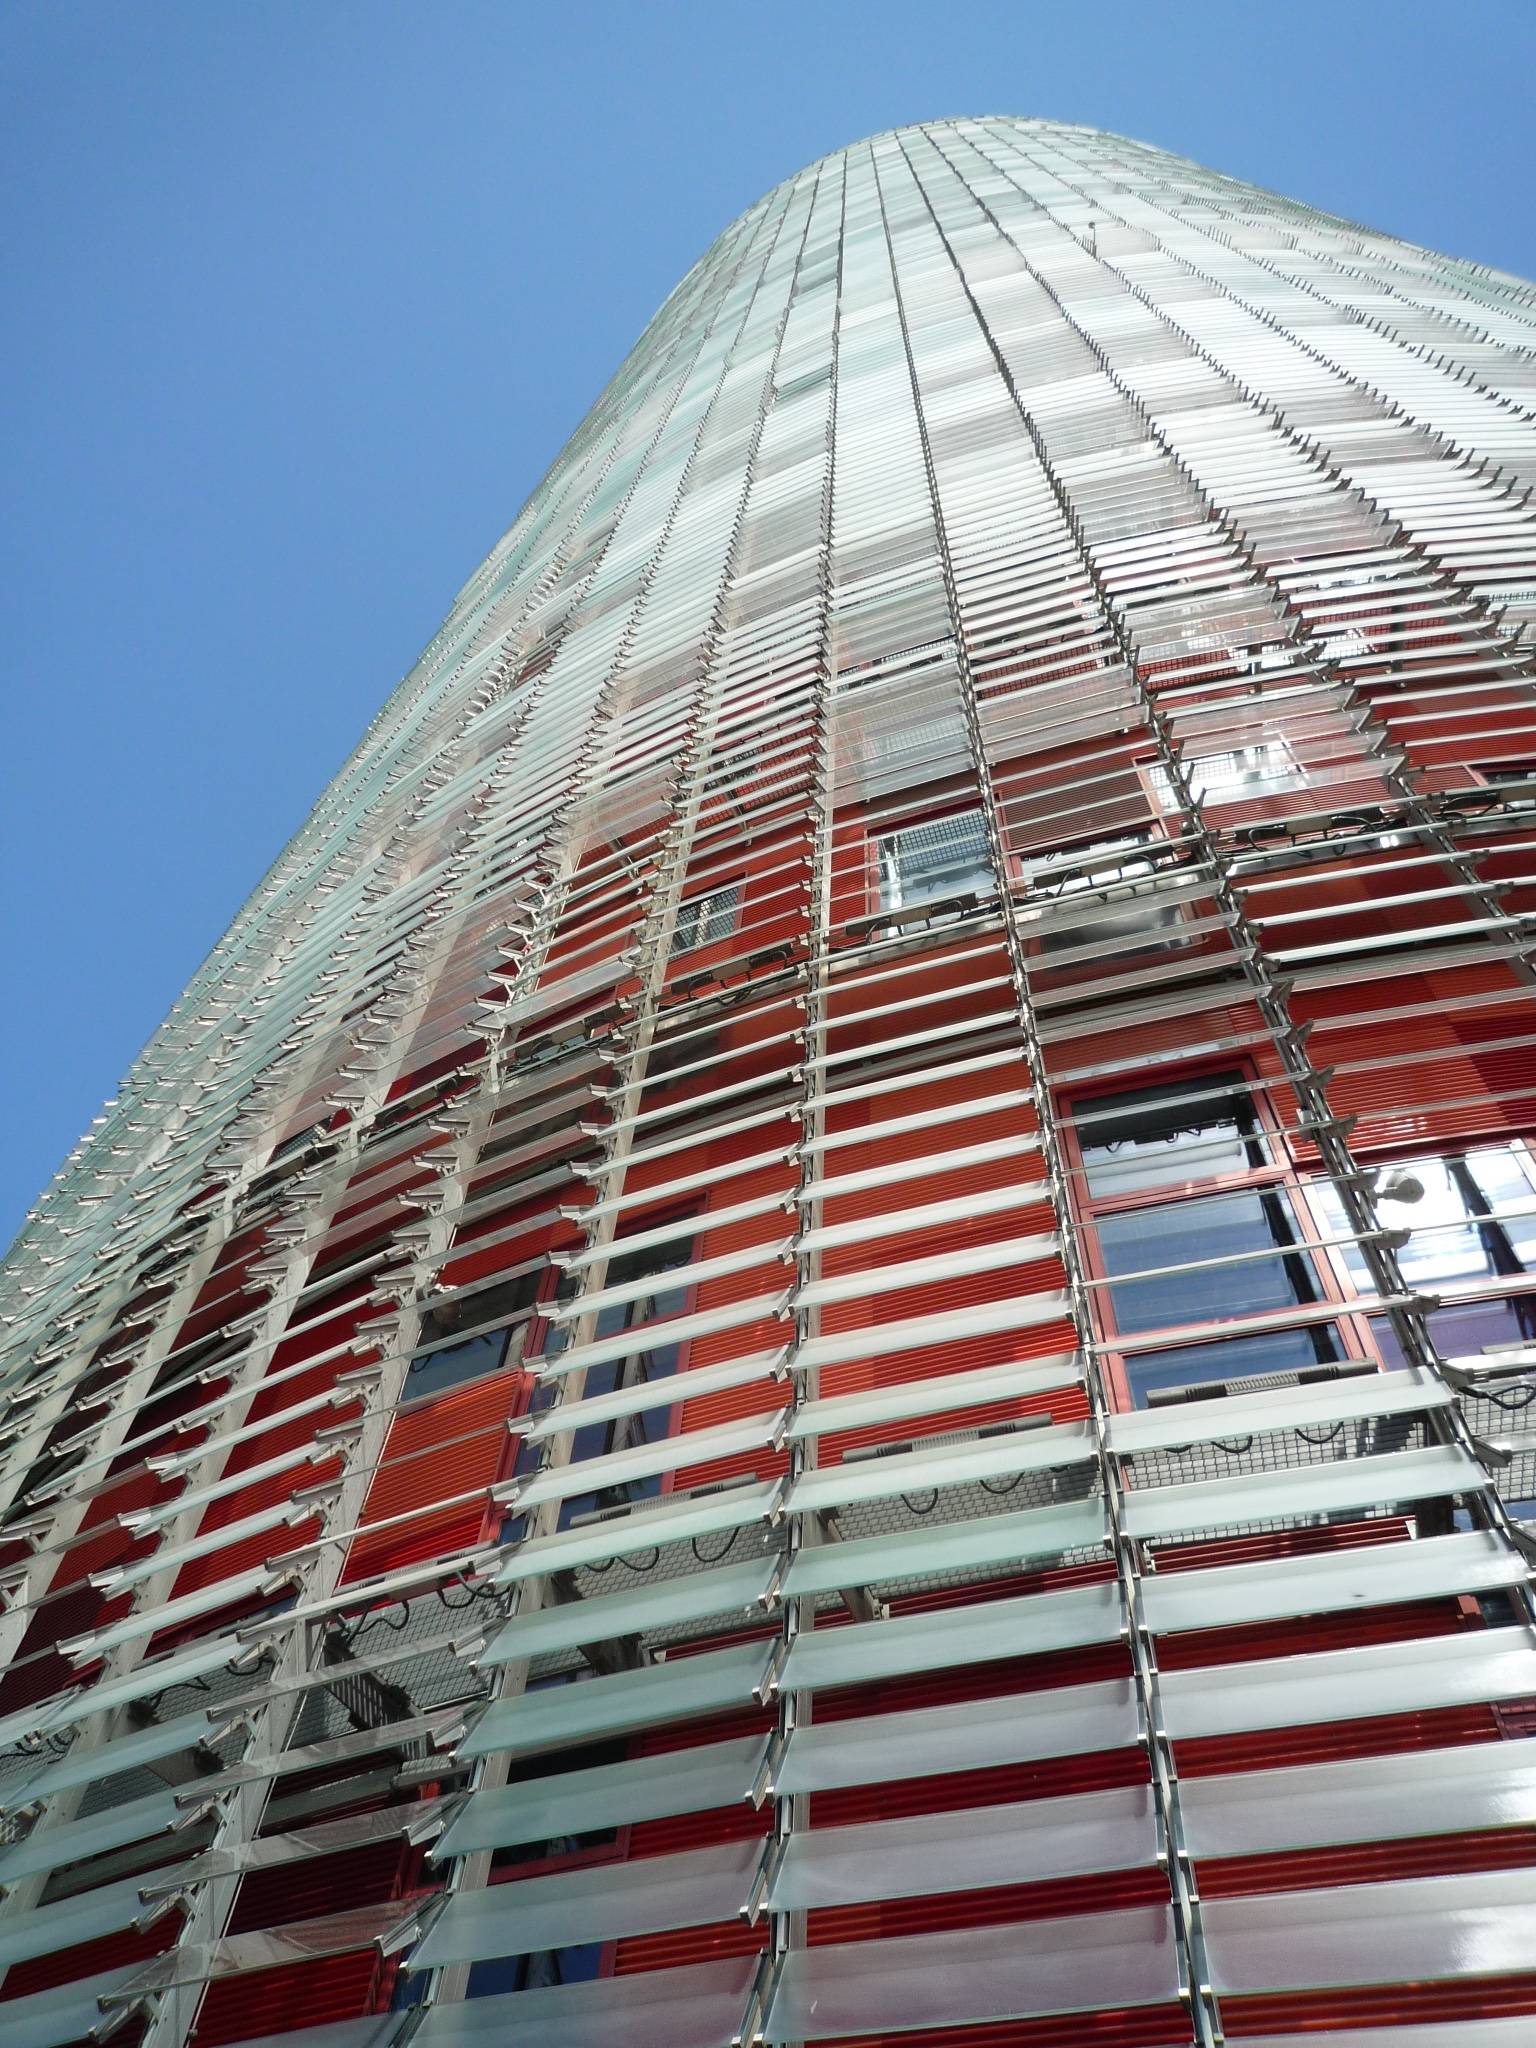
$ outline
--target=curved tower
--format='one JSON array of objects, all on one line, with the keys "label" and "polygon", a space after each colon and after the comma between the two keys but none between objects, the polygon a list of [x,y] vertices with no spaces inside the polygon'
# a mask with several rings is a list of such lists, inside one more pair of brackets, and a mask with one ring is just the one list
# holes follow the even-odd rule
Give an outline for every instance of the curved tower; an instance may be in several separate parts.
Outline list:
[{"label": "curved tower", "polygon": [[14,2044],[294,2042],[297,2048],[697,2048],[843,2041],[919,2048],[1514,2047],[1536,2023],[1536,1657],[1531,1586],[1536,1372],[1536,894],[1536,293],[1520,280],[1423,251],[1133,142],[1051,122],[989,117],[908,128],[826,157],[745,213],[679,286],[34,1211],[0,1276],[0,2038]]}]

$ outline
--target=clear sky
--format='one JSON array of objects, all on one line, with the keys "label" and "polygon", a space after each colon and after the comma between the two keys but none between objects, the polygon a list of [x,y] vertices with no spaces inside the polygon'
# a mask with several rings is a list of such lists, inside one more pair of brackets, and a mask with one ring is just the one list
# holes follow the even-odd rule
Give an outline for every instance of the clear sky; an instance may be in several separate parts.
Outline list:
[{"label": "clear sky", "polygon": [[995,112],[1044,115],[1118,130],[1429,245],[1536,276],[1530,88],[1536,65],[1536,0],[1328,0],[1099,0],[1088,6],[881,0],[881,4],[478,0],[7,0],[0,12],[0,182],[5,230],[0,431],[11,489],[0,573],[4,784],[0,1243],[66,1152],[544,470],[660,300],[734,214],[808,160],[871,132],[928,116]]}]

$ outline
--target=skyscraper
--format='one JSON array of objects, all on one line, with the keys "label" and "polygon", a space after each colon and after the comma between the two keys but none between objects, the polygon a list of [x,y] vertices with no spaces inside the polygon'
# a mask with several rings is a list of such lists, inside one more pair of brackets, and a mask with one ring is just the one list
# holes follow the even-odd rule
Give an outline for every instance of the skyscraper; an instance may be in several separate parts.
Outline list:
[{"label": "skyscraper", "polygon": [[813,164],[734,223],[675,292],[34,1211],[3,1272],[0,2038],[13,2048],[80,2042],[666,2048],[898,2040],[909,2048],[1516,2047],[1536,2029],[1536,1155],[1536,893],[1536,292],[1113,136],[1008,117],[905,128]]}]

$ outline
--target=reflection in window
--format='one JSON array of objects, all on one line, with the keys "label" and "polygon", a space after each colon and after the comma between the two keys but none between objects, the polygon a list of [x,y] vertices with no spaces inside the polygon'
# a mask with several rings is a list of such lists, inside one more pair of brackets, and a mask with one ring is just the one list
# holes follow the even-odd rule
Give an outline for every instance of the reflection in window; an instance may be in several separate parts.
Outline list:
[{"label": "reflection in window", "polygon": [[729,937],[735,931],[741,899],[741,885],[733,884],[683,903],[678,910],[671,947],[673,955],[704,946]]},{"label": "reflection in window", "polygon": [[[1284,738],[1273,737],[1249,746],[1202,756],[1185,754],[1183,764],[1195,800],[1222,804],[1259,798],[1306,787],[1306,776]],[[1157,803],[1166,812],[1177,813],[1182,805],[1166,768],[1156,762],[1147,764],[1147,771]]]},{"label": "reflection in window", "polygon": [[[1138,850],[1146,845],[1147,834],[1139,833],[1110,840],[1085,852],[1081,847],[1045,857],[1030,879],[1031,903],[1058,902],[1154,877],[1157,871],[1151,858]],[[1091,944],[1105,951],[1157,944],[1162,933],[1182,922],[1178,905],[1145,895],[1117,901],[1112,914],[1106,912],[1085,926],[1062,925],[1040,932],[1040,951],[1048,954]],[[1073,873],[1052,875],[1050,861],[1072,859]],[[1081,865],[1090,854],[1096,857],[1093,866]]]},{"label": "reflection in window", "polygon": [[[1450,1282],[1506,1279],[1536,1270],[1536,1182],[1524,1148],[1508,1144],[1475,1149],[1461,1154],[1413,1159],[1385,1170],[1377,1198],[1382,1221],[1388,1227],[1409,1229],[1412,1235],[1397,1257],[1409,1285],[1429,1287]],[[1350,1226],[1332,1183],[1320,1182],[1312,1189],[1331,1236],[1344,1234]],[[1340,1247],[1341,1257],[1355,1285],[1365,1292],[1372,1287],[1368,1269],[1357,1245]]]},{"label": "reflection in window", "polygon": [[1243,1173],[1266,1164],[1269,1159],[1250,1092],[1240,1075],[1228,1072],[1093,1099],[1079,1108],[1078,1121],[1088,1192],[1096,1198],[1124,1196],[1155,1188]]},{"label": "reflection in window", "polygon": [[[626,1416],[589,1424],[575,1432],[572,1447],[573,1463],[660,1441],[669,1434],[673,1409],[662,1403]],[[632,1355],[587,1369],[583,1387],[584,1397],[594,1397],[669,1377],[677,1371],[681,1347],[664,1339]],[[594,1333],[600,1339],[677,1315],[687,1307],[689,1288],[686,1281],[670,1286],[663,1284],[601,1310]],[[690,1265],[694,1257],[694,1240],[684,1237],[628,1254],[620,1253],[610,1259],[604,1286],[615,1289],[653,1278],[664,1282],[666,1275]],[[560,1511],[560,1527],[591,1514],[656,1496],[662,1487],[660,1474],[604,1487],[566,1500]]]},{"label": "reflection in window", "polygon": [[1320,1298],[1310,1259],[1300,1249],[1301,1237],[1289,1197],[1278,1188],[1241,1191],[1162,1206],[1144,1207],[1099,1219],[1098,1238],[1106,1274],[1113,1277],[1245,1254],[1276,1252],[1276,1257],[1245,1257],[1238,1264],[1116,1280],[1110,1291],[1116,1327],[1123,1333],[1246,1316],[1304,1305]]},{"label": "reflection in window", "polygon": [[[422,1318],[421,1334],[424,1348],[415,1355],[407,1371],[401,1399],[406,1402],[442,1392],[519,1362],[528,1327],[526,1321],[509,1330],[506,1320],[533,1305],[541,1274],[536,1270],[501,1285],[441,1301]],[[471,1332],[458,1342],[449,1341],[458,1329]]]},{"label": "reflection in window", "polygon": [[1268,1375],[1295,1375],[1338,1361],[1342,1355],[1333,1327],[1325,1324],[1310,1328],[1279,1331],[1199,1345],[1173,1347],[1126,1358],[1126,1375],[1135,1407],[1156,1406],[1175,1398],[1199,1399],[1221,1395],[1233,1381]]},{"label": "reflection in window", "polygon": [[881,836],[876,841],[880,909],[895,910],[965,895],[989,895],[995,892],[996,882],[981,811],[975,810],[948,815]]}]

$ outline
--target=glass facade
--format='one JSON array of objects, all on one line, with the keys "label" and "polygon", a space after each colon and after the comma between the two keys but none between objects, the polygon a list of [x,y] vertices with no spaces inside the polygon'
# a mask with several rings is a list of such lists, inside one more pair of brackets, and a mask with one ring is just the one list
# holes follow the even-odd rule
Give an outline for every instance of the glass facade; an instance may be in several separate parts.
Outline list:
[{"label": "glass facade", "polygon": [[1531,952],[1536,896],[1536,291],[1113,136],[1045,121],[986,117],[887,133],[811,165],[732,224],[674,293],[32,1213],[0,1276],[0,2039],[17,2043],[592,2046],[906,2042],[909,2048],[1295,2048],[1510,2048],[1536,2028],[1536,1029]]}]

